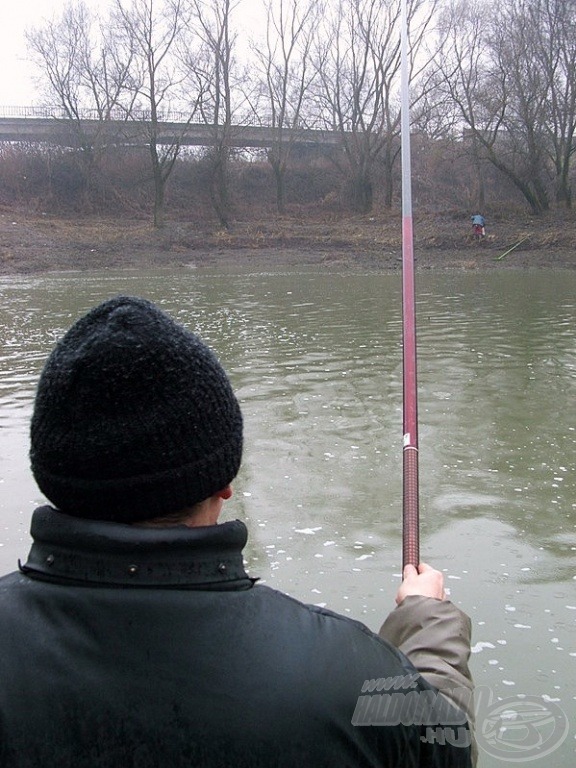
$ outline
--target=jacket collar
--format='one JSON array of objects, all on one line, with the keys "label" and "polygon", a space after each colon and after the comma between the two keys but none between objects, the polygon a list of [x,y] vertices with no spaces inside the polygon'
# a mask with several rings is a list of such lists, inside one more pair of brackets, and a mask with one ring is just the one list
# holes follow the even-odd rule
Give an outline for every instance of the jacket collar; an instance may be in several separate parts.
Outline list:
[{"label": "jacket collar", "polygon": [[42,506],[33,513],[31,528],[33,542],[27,562],[19,567],[22,572],[33,577],[59,582],[73,582],[77,584],[143,587],[164,587],[220,589],[234,589],[251,587],[252,581],[247,575],[243,565],[242,550],[247,540],[247,529],[243,522],[236,520],[213,526],[194,528],[179,526],[163,528],[149,528],[77,518],[62,513],[49,506]]}]

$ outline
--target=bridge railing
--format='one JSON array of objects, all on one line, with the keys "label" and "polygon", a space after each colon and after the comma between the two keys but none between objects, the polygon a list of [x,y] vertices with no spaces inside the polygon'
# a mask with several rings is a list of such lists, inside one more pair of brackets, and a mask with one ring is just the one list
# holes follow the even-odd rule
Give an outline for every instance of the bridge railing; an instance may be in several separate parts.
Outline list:
[{"label": "bridge railing", "polygon": [[[0,106],[0,118],[8,118],[69,119],[70,115],[62,106]],[[121,108],[111,109],[107,119],[121,121],[128,119],[135,121],[151,120],[150,110],[132,110],[129,115]],[[184,123],[188,121],[189,115],[181,111],[169,110],[158,111],[157,118],[163,122],[175,122]],[[91,109],[80,109],[77,116],[81,120],[98,120],[103,118],[97,110]]]},{"label": "bridge railing", "polygon": [[48,107],[22,106],[0,106],[0,117],[7,118],[48,118],[54,116],[54,108]]}]

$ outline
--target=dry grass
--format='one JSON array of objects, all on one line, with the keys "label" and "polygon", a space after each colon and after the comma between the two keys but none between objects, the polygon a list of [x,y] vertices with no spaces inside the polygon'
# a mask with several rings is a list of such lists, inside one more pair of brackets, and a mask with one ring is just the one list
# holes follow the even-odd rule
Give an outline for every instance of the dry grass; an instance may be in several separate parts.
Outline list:
[{"label": "dry grass", "polygon": [[[178,265],[192,262],[205,263],[228,257],[268,260],[277,264],[288,258],[291,263],[316,261],[326,263],[345,260],[396,269],[401,261],[401,219],[398,213],[367,216],[335,216],[331,214],[304,219],[301,215],[273,216],[235,221],[229,229],[222,229],[214,221],[169,221],[162,230],[154,230],[149,222],[141,219],[102,217],[58,217],[4,208],[0,213],[0,271],[5,272],[24,272],[54,269],[117,267],[144,264]],[[442,218],[435,215],[420,215],[415,218],[415,251],[418,263],[422,268],[453,267],[464,269],[525,266],[576,268],[576,236],[571,221],[553,218],[514,217],[509,220],[488,221],[486,238],[481,243],[473,240],[468,216],[458,214]],[[522,244],[502,260],[497,258],[521,239]]]}]

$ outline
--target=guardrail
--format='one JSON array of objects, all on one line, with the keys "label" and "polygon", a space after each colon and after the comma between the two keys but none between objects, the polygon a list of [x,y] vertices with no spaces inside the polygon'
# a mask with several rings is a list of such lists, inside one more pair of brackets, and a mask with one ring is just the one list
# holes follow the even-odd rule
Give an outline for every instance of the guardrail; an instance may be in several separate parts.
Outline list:
[{"label": "guardrail", "polygon": [[[69,113],[63,107],[55,105],[51,106],[0,106],[0,118],[56,119],[61,120],[72,119]],[[124,109],[115,108],[110,110],[106,117],[111,120],[122,121],[128,119],[139,121],[139,120],[151,120],[151,114],[149,110],[132,110],[129,115]],[[183,112],[170,110],[159,110],[158,119],[165,122],[175,122],[184,123],[188,121],[189,115]],[[80,109],[75,116],[76,119],[85,120],[101,120],[102,116],[96,109]]]}]

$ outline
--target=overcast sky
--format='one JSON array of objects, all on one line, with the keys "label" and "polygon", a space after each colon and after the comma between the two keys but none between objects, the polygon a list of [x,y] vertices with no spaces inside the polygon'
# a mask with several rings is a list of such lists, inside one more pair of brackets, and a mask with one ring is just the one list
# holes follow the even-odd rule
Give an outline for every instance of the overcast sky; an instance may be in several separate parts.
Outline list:
[{"label": "overcast sky", "polygon": [[[34,27],[42,27],[45,21],[55,16],[60,16],[68,0],[0,0],[2,8],[0,12],[0,106],[31,106],[40,102],[40,98],[36,90],[33,79],[34,70],[27,60],[27,47],[25,39],[25,30]],[[261,6],[261,0],[243,0],[242,12],[243,20],[247,22],[254,12],[259,16],[257,9]],[[107,0],[85,0],[89,6],[102,9],[108,6]]]},{"label": "overcast sky", "polygon": [[26,29],[35,26],[42,26],[43,21],[55,15],[59,15],[66,4],[66,0],[2,0],[2,9],[0,13],[0,106],[26,106],[38,101],[32,78],[32,69],[26,60],[27,50],[24,34]]}]

